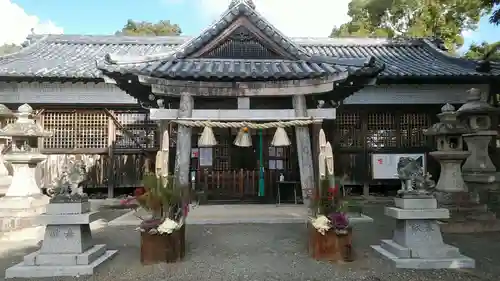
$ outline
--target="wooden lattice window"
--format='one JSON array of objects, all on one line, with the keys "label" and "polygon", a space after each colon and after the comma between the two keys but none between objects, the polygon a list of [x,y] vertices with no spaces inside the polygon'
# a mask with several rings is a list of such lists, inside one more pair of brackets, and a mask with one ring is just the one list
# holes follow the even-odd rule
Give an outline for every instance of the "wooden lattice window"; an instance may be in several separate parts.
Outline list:
[{"label": "wooden lattice window", "polygon": [[335,140],[340,147],[346,147],[358,148],[363,147],[363,141],[361,133],[361,120],[359,112],[342,112],[337,116],[336,123],[336,129]]},{"label": "wooden lattice window", "polygon": [[400,147],[424,147],[427,142],[427,137],[423,134],[423,130],[428,128],[430,126],[429,121],[427,114],[423,113],[405,113],[400,116],[400,136],[401,134],[400,143]]},{"label": "wooden lattice window", "polygon": [[116,128],[115,147],[117,149],[153,149],[159,146],[157,142],[156,133],[158,129],[157,123],[149,119],[149,114],[145,112],[131,111],[120,111],[115,113],[116,118],[120,124],[122,128]]},{"label": "wooden lattice window", "polygon": [[87,149],[106,148],[108,145],[108,117],[103,111],[97,110],[95,111],[45,111],[43,114],[43,125],[44,129],[52,132],[52,136],[44,139],[44,149]]},{"label": "wooden lattice window", "polygon": [[377,113],[369,113],[368,116],[366,141],[367,147],[372,148],[381,148],[396,147],[397,143],[396,138],[396,129],[395,118],[392,113],[382,112]]},{"label": "wooden lattice window", "polygon": [[213,169],[219,171],[224,171],[229,170],[230,166],[230,161],[231,157],[230,150],[232,145],[232,141],[231,136],[228,131],[229,130],[223,129],[215,129],[214,132],[218,143],[215,147],[214,145],[213,156],[214,165],[213,163]]},{"label": "wooden lattice window", "polygon": [[[284,170],[288,171],[292,170],[293,163],[292,154],[292,150],[293,150],[292,146],[280,147],[275,147],[271,145],[274,132],[275,134],[275,129],[269,129],[266,137],[268,150],[263,153],[267,156],[267,163],[265,163],[266,169],[275,170]],[[291,128],[286,128],[287,133],[289,138],[293,135]]]}]

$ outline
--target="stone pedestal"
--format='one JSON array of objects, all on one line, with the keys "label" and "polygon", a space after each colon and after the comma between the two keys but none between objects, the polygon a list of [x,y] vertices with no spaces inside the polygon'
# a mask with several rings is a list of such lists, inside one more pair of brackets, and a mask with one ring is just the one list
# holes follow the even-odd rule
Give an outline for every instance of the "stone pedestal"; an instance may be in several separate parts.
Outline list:
[{"label": "stone pedestal", "polygon": [[47,225],[45,231],[45,236],[39,251],[26,255],[22,262],[7,269],[5,273],[6,278],[32,278],[66,276],[92,275],[96,267],[117,253],[117,250],[107,250],[106,245],[102,244],[94,245],[90,228],[90,223],[97,219],[97,212],[90,212],[90,203],[87,199],[86,202],[62,203],[50,203],[47,207],[47,212],[39,217],[41,222]]},{"label": "stone pedestal", "polygon": [[12,180],[12,176],[9,175],[9,172],[6,166],[6,165],[3,153],[2,153],[4,149],[6,144],[7,138],[1,138],[0,136],[0,196],[2,196],[6,194],[9,186],[11,185]]},{"label": "stone pedestal", "polygon": [[475,261],[468,257],[461,255],[458,248],[445,244],[442,237],[438,220],[450,218],[448,209],[437,208],[437,200],[431,196],[419,196],[417,197],[403,197],[395,199],[395,207],[385,207],[385,214],[397,220],[392,240],[382,240],[380,245],[372,246],[372,248],[386,258],[392,261],[397,268],[433,269],[446,268],[475,268]]}]

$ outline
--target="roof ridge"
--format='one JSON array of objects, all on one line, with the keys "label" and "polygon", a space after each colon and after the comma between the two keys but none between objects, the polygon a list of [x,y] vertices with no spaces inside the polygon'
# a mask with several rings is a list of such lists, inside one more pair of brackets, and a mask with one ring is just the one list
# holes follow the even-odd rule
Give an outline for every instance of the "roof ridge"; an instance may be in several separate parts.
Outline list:
[{"label": "roof ridge", "polygon": [[[30,42],[26,47],[23,47],[17,51],[10,53],[2,55],[0,55],[0,61],[6,59],[15,57],[16,55],[20,55],[25,53],[37,47],[42,43],[45,42],[48,37],[49,36],[38,36],[38,40],[36,40],[32,42],[29,40],[30,36],[28,36],[27,40],[25,41]],[[26,42],[22,44],[23,46]]]},{"label": "roof ridge", "polygon": [[426,48],[433,53],[438,56],[440,56],[444,59],[453,64],[463,67],[476,69],[478,67],[478,63],[476,61],[464,58],[459,57],[449,53],[441,49],[437,46],[430,40],[427,38],[421,38],[422,42],[424,43],[424,47]]},{"label": "roof ridge", "polygon": [[[138,45],[161,44],[171,44],[169,45],[181,44],[192,37],[179,35],[171,36],[130,36],[108,35],[89,35],[67,34],[60,34],[56,35],[52,34],[47,35],[43,35],[46,42],[55,43],[80,44],[106,44],[127,45],[134,44]],[[27,39],[34,38],[32,39],[40,38],[40,35],[30,35]]]},{"label": "roof ridge", "polygon": [[[86,44],[104,44],[129,45],[133,44],[138,45],[161,44],[172,45],[181,45],[199,36],[178,35],[164,36],[127,36],[94,34],[90,35],[68,34],[46,34],[44,35],[29,35],[26,40],[33,40],[33,44],[38,41],[42,40],[49,43]],[[379,45],[390,46],[419,45],[427,45],[423,42],[423,38],[393,39],[384,38],[380,37],[376,38],[344,37],[287,37],[292,42],[299,46],[319,45],[338,46],[350,46],[354,45],[371,46],[381,46]]]}]

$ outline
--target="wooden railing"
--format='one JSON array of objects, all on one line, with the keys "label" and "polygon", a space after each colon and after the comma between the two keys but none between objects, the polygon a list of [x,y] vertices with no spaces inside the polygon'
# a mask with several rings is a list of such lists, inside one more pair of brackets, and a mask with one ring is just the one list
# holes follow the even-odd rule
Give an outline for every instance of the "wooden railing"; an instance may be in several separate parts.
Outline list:
[{"label": "wooden railing", "polygon": [[[259,170],[234,170],[222,171],[200,170],[196,172],[196,188],[203,191],[207,194],[208,200],[242,200],[254,198],[258,196],[259,188]],[[264,175],[264,184],[265,188],[264,193],[264,197],[271,199],[275,197],[277,189],[277,183],[279,180],[280,175],[282,172],[286,180],[298,180],[298,174],[290,172],[274,170],[265,170]]]}]

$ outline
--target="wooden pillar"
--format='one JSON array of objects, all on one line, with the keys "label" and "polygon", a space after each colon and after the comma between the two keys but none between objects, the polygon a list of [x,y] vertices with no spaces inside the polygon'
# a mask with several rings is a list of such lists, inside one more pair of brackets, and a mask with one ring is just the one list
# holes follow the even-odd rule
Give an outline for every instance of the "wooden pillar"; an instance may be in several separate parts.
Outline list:
[{"label": "wooden pillar", "polygon": [[[175,179],[178,188],[183,188],[182,195],[184,204],[189,204],[189,193],[190,189],[189,182],[189,173],[191,149],[192,128],[178,124],[177,129],[176,154],[175,163]],[[193,98],[189,92],[182,92],[180,98],[178,113],[178,118],[187,118],[192,117],[192,115],[194,104]]]},{"label": "wooden pillar", "polygon": [[114,151],[115,153],[116,131],[116,127],[114,122],[112,118],[108,115],[108,156],[107,163],[108,167],[107,174],[108,184],[108,188],[107,195],[109,199],[114,198],[114,190],[116,186],[116,182],[114,167],[115,162],[115,158]]},{"label": "wooden pillar", "polygon": [[[314,180],[313,159],[310,135],[308,127],[301,127],[297,126],[295,129],[296,133],[297,151],[300,173],[300,178],[302,191],[302,195],[304,200],[304,205],[308,207],[311,215],[314,206],[311,205],[311,196],[314,190]],[[296,117],[307,117],[307,107],[305,97],[304,95],[293,95],[293,105]]]}]

